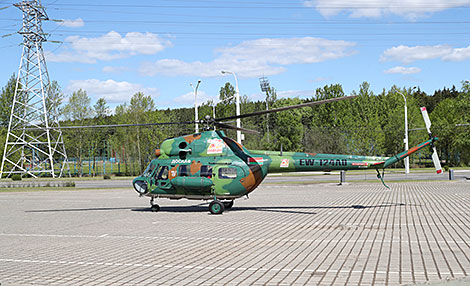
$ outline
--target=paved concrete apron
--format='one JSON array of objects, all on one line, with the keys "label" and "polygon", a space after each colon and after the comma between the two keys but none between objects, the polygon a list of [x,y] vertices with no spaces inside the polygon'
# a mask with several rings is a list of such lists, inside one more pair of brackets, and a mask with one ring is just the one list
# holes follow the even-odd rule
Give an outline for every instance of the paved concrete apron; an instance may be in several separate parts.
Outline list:
[{"label": "paved concrete apron", "polygon": [[249,200],[236,200],[233,209],[219,216],[208,214],[207,205],[199,201],[180,201],[160,200],[161,213],[150,212],[147,199],[139,198],[133,190],[95,190],[18,193],[0,193],[0,285],[228,285],[394,285],[453,280],[466,277],[470,272],[470,183],[465,181],[448,182],[390,183],[392,190],[387,190],[379,183],[359,183],[342,186],[327,184],[284,186],[262,186],[251,195]]}]

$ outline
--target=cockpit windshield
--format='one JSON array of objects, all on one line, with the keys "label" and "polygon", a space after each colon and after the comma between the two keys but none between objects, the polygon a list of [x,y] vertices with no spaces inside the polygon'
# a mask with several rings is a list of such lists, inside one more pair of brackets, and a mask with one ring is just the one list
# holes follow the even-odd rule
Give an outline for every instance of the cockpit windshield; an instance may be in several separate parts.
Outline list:
[{"label": "cockpit windshield", "polygon": [[154,170],[157,166],[151,163],[150,163],[143,173],[142,176],[147,177],[151,176],[151,174],[152,174]]}]

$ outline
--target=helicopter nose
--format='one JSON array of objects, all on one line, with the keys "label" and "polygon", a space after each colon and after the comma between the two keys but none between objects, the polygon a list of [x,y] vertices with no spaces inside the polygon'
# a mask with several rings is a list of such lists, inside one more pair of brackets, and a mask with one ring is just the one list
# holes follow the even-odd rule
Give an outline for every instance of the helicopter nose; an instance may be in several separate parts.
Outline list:
[{"label": "helicopter nose", "polygon": [[134,188],[138,193],[142,195],[147,193],[148,191],[148,185],[146,181],[142,180],[135,180],[133,184]]}]

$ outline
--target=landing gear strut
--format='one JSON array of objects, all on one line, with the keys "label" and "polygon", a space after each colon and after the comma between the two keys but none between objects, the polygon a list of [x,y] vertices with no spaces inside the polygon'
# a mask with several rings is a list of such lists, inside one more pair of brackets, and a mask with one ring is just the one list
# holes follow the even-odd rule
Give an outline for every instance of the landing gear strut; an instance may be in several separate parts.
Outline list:
[{"label": "landing gear strut", "polygon": [[150,201],[151,209],[152,212],[156,212],[160,211],[160,206],[158,204],[154,204],[154,197],[152,197]]}]

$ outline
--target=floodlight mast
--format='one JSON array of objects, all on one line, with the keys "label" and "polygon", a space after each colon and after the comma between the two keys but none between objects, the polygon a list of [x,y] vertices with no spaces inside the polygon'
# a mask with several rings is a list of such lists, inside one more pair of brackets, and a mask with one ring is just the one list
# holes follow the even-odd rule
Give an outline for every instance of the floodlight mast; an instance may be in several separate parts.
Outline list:
[{"label": "floodlight mast", "polygon": [[[28,175],[35,177],[46,174],[54,177],[61,177],[66,170],[70,174],[62,133],[60,129],[57,112],[57,106],[51,102],[51,87],[42,45],[42,42],[47,41],[46,36],[42,29],[42,21],[48,19],[45,9],[38,0],[30,0],[13,4],[23,12],[23,26],[18,33],[23,36],[23,48],[11,110],[3,157],[0,172],[0,177],[5,175],[9,177],[13,174]],[[32,131],[30,127],[34,127],[38,130]]]},{"label": "floodlight mast", "polygon": [[[269,110],[268,101],[270,89],[270,85],[269,81],[266,77],[262,76],[264,77],[259,78],[261,91],[266,93],[266,110]],[[266,121],[267,139],[268,143],[270,142],[269,133],[269,114],[266,114]]]}]

